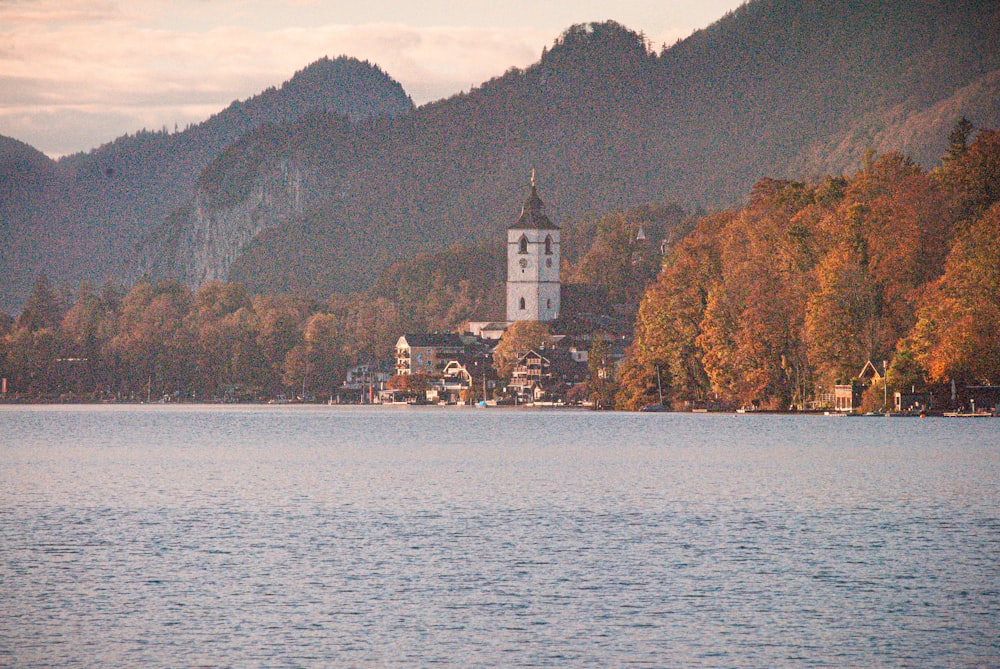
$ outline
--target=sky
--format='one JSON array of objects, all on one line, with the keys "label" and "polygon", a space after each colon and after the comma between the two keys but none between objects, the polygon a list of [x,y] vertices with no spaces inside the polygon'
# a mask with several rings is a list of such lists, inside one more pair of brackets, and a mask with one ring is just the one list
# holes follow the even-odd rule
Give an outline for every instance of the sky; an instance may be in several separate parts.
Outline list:
[{"label": "sky", "polygon": [[324,56],[348,55],[377,64],[400,83],[418,105],[459,93],[515,67],[527,67],[571,24],[612,19],[644,34],[656,48],[671,44],[708,25],[742,4],[743,0],[513,0],[490,2],[482,0],[9,0],[0,0],[0,134],[24,141],[52,157],[89,150],[120,136],[143,129],[180,128],[203,121],[237,99],[244,99],[289,80],[295,72]]}]

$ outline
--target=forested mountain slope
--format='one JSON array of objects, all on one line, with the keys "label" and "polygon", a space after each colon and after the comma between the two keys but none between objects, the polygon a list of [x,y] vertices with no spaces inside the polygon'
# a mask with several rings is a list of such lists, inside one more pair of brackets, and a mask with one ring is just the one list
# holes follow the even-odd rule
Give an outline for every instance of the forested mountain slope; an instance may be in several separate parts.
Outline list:
[{"label": "forested mountain slope", "polygon": [[[256,291],[304,290],[318,296],[368,287],[383,266],[414,253],[496,238],[518,212],[532,167],[538,170],[541,193],[554,220],[566,221],[652,201],[715,208],[738,205],[761,176],[809,179],[858,169],[867,150],[904,149],[927,166],[946,150],[946,136],[960,115],[979,127],[996,127],[1000,58],[1000,3],[893,0],[887,2],[755,0],[675,45],[656,51],[640,36],[615,23],[573,26],[527,70],[513,69],[473,90],[391,118],[350,121],[319,106],[292,122],[261,126],[218,153],[203,172],[186,201],[148,177],[141,189],[132,182],[158,160],[127,165],[102,160],[109,148],[58,163],[76,175],[73,187],[52,193],[53,207],[28,248],[44,255],[49,245],[63,255],[46,264],[36,255],[34,265],[64,279],[121,277],[123,258],[131,258],[131,272],[178,276],[193,285],[211,278],[234,278]],[[161,155],[173,135],[150,132],[140,144],[149,155]],[[32,277],[15,277],[18,294],[26,293]],[[149,213],[140,220],[128,214],[140,209]]]},{"label": "forested mountain slope", "polygon": [[128,135],[86,153],[71,155],[40,167],[6,162],[0,164],[0,183],[28,180],[33,185],[25,201],[0,200],[0,219],[5,239],[1,268],[5,277],[0,300],[0,309],[10,309],[26,296],[36,276],[42,271],[57,280],[76,283],[82,280],[125,279],[125,260],[132,256],[135,246],[176,209],[191,204],[199,175],[218,155],[249,132],[267,125],[293,122],[316,110],[359,120],[367,117],[405,113],[413,104],[400,86],[374,65],[343,57],[332,60],[324,58],[304,68],[279,88],[271,88],[245,101],[237,101],[202,123],[180,130],[143,131]]},{"label": "forested mountain slope", "polygon": [[760,176],[811,178],[858,169],[868,148],[885,151],[903,147],[930,166],[943,154],[951,125],[963,114],[977,126],[996,126],[1000,53],[992,46],[1000,37],[1000,10],[996,4],[927,2],[856,3],[838,0],[810,3],[764,0],[750,3],[711,27],[657,54],[638,35],[613,23],[572,27],[536,64],[523,71],[513,70],[470,92],[421,108],[390,123],[355,128],[349,147],[333,146],[312,166],[332,198],[264,232],[232,265],[229,276],[265,291],[305,289],[320,295],[367,286],[381,266],[404,255],[497,236],[517,214],[531,168],[538,169],[541,193],[557,221],[655,201],[713,208],[737,204]]}]

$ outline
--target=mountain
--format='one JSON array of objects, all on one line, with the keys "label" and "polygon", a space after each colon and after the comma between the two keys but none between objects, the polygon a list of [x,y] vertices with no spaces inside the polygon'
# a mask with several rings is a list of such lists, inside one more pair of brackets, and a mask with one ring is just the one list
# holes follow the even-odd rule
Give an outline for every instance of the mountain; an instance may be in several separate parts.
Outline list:
[{"label": "mountain", "polygon": [[[364,288],[392,261],[452,245],[496,238],[517,214],[532,167],[538,170],[540,191],[552,219],[571,227],[575,219],[649,202],[675,202],[689,208],[735,206],[761,177],[811,178],[857,170],[868,150],[905,150],[929,167],[944,152],[950,127],[963,115],[977,127],[997,127],[1000,92],[1000,4],[961,0],[892,0],[872,4],[855,0],[754,0],[673,46],[655,52],[642,36],[612,22],[573,26],[529,68],[512,70],[468,92],[395,115],[351,121],[318,105],[292,121],[259,125],[217,152],[209,163],[188,166],[183,198],[149,180],[148,192],[140,197],[128,186],[106,195],[122,169],[93,154],[57,164],[91,176],[68,196],[55,195],[56,207],[90,208],[92,227],[78,226],[88,258],[69,258],[66,276],[120,276],[127,257],[132,271],[179,276],[192,283],[215,277],[241,280],[257,291],[305,290],[318,296]],[[52,216],[44,228],[57,241],[75,233]],[[173,135],[152,133],[143,144],[167,143]]]},{"label": "mountain", "polygon": [[[120,138],[87,153],[71,155],[56,162],[0,162],[0,184],[13,180],[32,184],[19,201],[3,199],[0,208],[5,234],[10,230],[12,243],[4,246],[3,273],[10,276],[0,297],[0,309],[12,309],[25,295],[39,272],[72,284],[85,280],[121,279],[125,276],[127,259],[133,256],[136,245],[160,222],[191,205],[200,173],[232,144],[257,128],[294,122],[316,111],[358,121],[370,117],[407,113],[414,106],[400,85],[377,67],[345,56],[336,59],[322,58],[297,73],[279,88],[271,88],[245,101],[236,101],[204,122],[179,131],[143,131]],[[0,151],[11,153],[6,147],[13,139],[0,144]]]},{"label": "mountain", "polygon": [[[811,178],[857,170],[868,150],[906,150],[930,167],[943,155],[951,127],[964,114],[978,127],[998,126],[1000,54],[993,46],[1000,37],[1000,4],[967,2],[886,2],[757,0],[670,48],[653,53],[640,35],[614,23],[573,26],[527,70],[513,70],[467,93],[425,106],[380,127],[357,128],[349,146],[337,145],[315,162],[294,151],[271,153],[271,164],[296,162],[330,197],[299,215],[272,218],[225,272],[261,291],[304,289],[321,296],[334,290],[349,291],[369,284],[384,264],[418,251],[433,251],[449,244],[497,237],[517,213],[531,168],[538,168],[540,191],[555,219],[569,224],[576,218],[654,201],[718,208],[738,204],[761,177]],[[210,211],[222,231],[242,214],[224,206]],[[257,184],[277,174],[272,166],[253,177]],[[250,156],[256,152],[249,144],[236,150]],[[297,142],[308,143],[310,128]]]},{"label": "mountain", "polygon": [[[23,226],[16,224],[20,219],[44,208],[54,195],[51,188],[57,171],[56,163],[40,152],[24,143],[10,138],[0,136],[0,238],[3,242],[0,246],[0,267],[4,293],[20,290],[25,296],[33,280],[33,268],[25,259],[45,250],[32,248],[33,241],[39,246],[43,245],[41,241],[32,240]],[[27,285],[18,285],[18,281],[27,281]]]}]

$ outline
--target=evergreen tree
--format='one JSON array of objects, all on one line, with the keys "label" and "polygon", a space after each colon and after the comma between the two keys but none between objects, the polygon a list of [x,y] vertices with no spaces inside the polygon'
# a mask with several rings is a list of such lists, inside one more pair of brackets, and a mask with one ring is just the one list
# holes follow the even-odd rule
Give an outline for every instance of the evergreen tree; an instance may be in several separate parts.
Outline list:
[{"label": "evergreen tree", "polygon": [[18,319],[17,323],[18,327],[31,331],[40,330],[44,328],[54,329],[58,327],[62,319],[64,308],[62,301],[54,289],[46,274],[42,273],[38,277]]},{"label": "evergreen tree", "polygon": [[954,160],[960,157],[966,153],[968,146],[968,141],[973,129],[972,123],[963,115],[956,123],[948,138],[949,140],[949,147],[946,155],[945,160]]}]

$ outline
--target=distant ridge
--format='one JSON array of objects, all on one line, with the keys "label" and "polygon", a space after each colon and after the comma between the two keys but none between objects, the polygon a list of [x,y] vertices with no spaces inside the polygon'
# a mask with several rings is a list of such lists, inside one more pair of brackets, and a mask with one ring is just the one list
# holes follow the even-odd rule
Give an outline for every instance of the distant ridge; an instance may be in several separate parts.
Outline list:
[{"label": "distant ridge", "polygon": [[[932,0],[890,0],[886,2],[754,0],[662,52],[653,52],[642,36],[614,22],[573,26],[528,69],[514,69],[465,93],[415,109],[396,83],[368,65],[378,91],[396,90],[394,112],[378,120],[349,121],[353,114],[317,103],[291,121],[261,119],[250,102],[232,105],[211,120],[222,125],[227,117],[261,121],[253,129],[214,145],[212,156],[183,152],[184,142],[198,143],[202,126],[175,135],[148,132],[57,163],[65,176],[49,197],[52,207],[32,212],[29,239],[14,252],[17,267],[43,268],[62,280],[123,278],[126,257],[148,272],[177,275],[192,283],[211,277],[233,277],[260,291],[302,290],[320,296],[365,288],[386,264],[415,253],[494,238],[517,212],[531,168],[536,168],[549,213],[560,222],[643,203],[673,201],[688,208],[737,205],[760,177],[807,178],[856,170],[868,149],[904,149],[929,166],[936,160],[957,117],[964,114],[977,127],[1000,127],[996,104],[1000,51],[1000,3]],[[305,100],[329,79],[327,64],[304,70],[295,85],[266,91],[257,97]],[[17,304],[34,278],[20,271],[3,294],[5,309]]]}]

